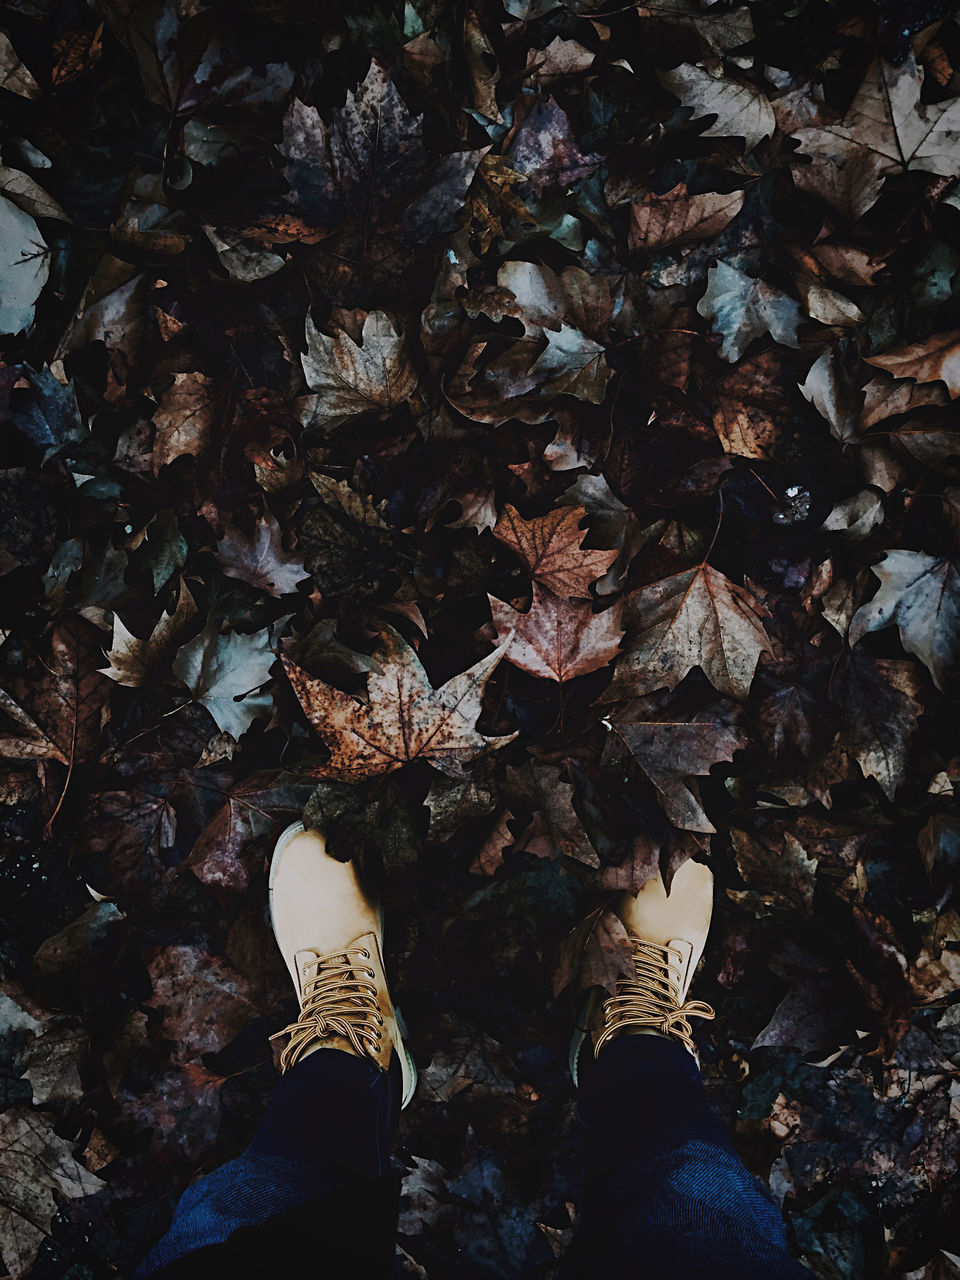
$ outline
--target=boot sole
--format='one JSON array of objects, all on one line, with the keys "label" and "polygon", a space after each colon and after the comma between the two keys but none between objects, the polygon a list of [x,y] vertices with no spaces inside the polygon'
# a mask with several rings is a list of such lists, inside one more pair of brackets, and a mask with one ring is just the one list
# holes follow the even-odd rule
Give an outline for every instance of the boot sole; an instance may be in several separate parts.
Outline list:
[{"label": "boot sole", "polygon": [[[417,1068],[404,1042],[404,1038],[408,1033],[407,1027],[399,1009],[394,1005],[394,1012],[397,1025],[397,1050],[402,1070],[402,1089],[401,1110],[407,1106],[416,1090],[418,1079]],[[268,895],[271,924],[276,938],[277,934],[273,908],[273,894],[276,873],[279,865],[279,858],[283,849],[293,837],[302,833],[306,829],[301,821],[289,825],[278,838],[272,855],[268,882]],[[378,904],[381,950],[383,945],[384,919],[382,904]]]}]

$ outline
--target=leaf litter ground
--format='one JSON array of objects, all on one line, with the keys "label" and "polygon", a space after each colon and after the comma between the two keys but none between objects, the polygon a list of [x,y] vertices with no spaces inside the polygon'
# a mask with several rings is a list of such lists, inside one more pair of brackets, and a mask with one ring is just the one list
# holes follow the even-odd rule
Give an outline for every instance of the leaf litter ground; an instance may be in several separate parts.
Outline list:
[{"label": "leaf litter ground", "polygon": [[960,390],[960,29],[949,5],[653,3],[302,4],[302,0],[11,2],[0,37],[4,161],[0,169],[0,572],[4,580],[0,628],[0,1259],[13,1278],[127,1275],[159,1235],[189,1180],[239,1152],[255,1131],[277,1077],[268,1038],[296,1009],[265,915],[266,866],[277,833],[298,817],[327,830],[333,856],[356,858],[386,904],[388,961],[422,1082],[399,1127],[404,1273],[434,1279],[542,1274],[571,1239],[579,1156],[565,1052],[576,988],[615,981],[627,943],[606,902],[695,856],[714,868],[717,910],[696,990],[719,1014],[697,1032],[709,1096],[744,1157],[781,1200],[794,1248],[823,1280],[960,1275],[958,682],[960,486],[955,406]]}]

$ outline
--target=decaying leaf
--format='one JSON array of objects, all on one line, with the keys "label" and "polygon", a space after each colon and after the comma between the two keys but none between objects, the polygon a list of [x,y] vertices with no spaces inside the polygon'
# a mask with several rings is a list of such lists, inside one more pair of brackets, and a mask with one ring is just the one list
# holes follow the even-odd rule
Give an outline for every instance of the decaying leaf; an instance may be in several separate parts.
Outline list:
[{"label": "decaying leaf", "polygon": [[850,623],[849,641],[852,646],[868,633],[897,623],[904,648],[918,657],[928,669],[937,687],[942,689],[960,651],[960,571],[950,557],[935,557],[897,548],[871,569],[880,580],[880,587],[873,599],[860,607]]},{"label": "decaying leaf", "polygon": [[209,710],[220,729],[238,738],[258,715],[270,715],[273,709],[273,693],[271,689],[260,691],[270,678],[269,672],[275,658],[270,646],[269,628],[249,636],[232,631],[224,635],[218,632],[211,619],[196,637],[180,649],[173,663],[173,669],[195,699]]},{"label": "decaying leaf", "polygon": [[319,331],[308,314],[306,321],[307,350],[302,359],[305,380],[316,394],[307,398],[306,408],[311,424],[330,425],[369,411],[382,411],[400,405],[414,393],[418,378],[407,354],[403,335],[397,332],[390,318],[383,312],[357,313],[358,341],[344,328],[331,337]]},{"label": "decaying leaf", "polygon": [[695,568],[653,583],[628,598],[624,612],[628,632],[635,635],[617,666],[608,696],[628,696],[676,686],[693,667],[700,667],[717,690],[734,698],[746,698],[761,653],[771,648],[762,620],[768,613],[751,594],[705,563]]},{"label": "decaying leaf", "polygon": [[0,1256],[11,1280],[18,1280],[30,1271],[42,1242],[50,1234],[52,1220],[58,1209],[58,1196],[73,1198],[91,1195],[105,1188],[106,1183],[83,1166],[73,1155],[74,1145],[56,1134],[48,1118],[19,1105],[0,1114]]},{"label": "decaying leaf", "polygon": [[620,625],[621,605],[620,601],[596,614],[588,603],[569,600],[534,582],[532,605],[526,613],[521,613],[494,597],[489,597],[493,622],[497,629],[498,645],[503,647],[506,660],[535,675],[561,682],[582,675],[606,665],[616,656],[623,631]]},{"label": "decaying leaf", "polygon": [[506,642],[468,669],[434,690],[414,649],[388,624],[383,625],[377,656],[382,670],[368,674],[366,701],[313,678],[284,655],[284,669],[310,721],[332,749],[331,761],[317,769],[317,776],[349,782],[392,771],[420,757],[451,777],[467,777],[466,765],[482,751],[505,746],[517,733],[487,738],[475,729],[487,680],[505,654]]}]

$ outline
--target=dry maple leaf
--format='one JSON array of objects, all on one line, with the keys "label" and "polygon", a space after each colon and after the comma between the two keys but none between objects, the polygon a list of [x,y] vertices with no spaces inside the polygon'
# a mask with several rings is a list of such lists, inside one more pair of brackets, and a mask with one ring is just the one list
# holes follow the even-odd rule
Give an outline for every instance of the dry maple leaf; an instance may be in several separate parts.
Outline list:
[{"label": "dry maple leaf", "polygon": [[725,261],[720,260],[707,273],[707,289],[697,304],[697,313],[712,320],[714,329],[722,335],[724,340],[720,352],[723,358],[731,362],[738,360],[752,340],[769,332],[775,340],[791,347],[798,347],[797,328],[804,318],[797,301],[762,280],[746,274]]},{"label": "dry maple leaf", "polygon": [[274,516],[269,513],[257,520],[252,538],[248,538],[232,525],[228,528],[223,539],[218,542],[217,559],[227,576],[239,579],[276,597],[295,591],[297,583],[309,576],[301,559],[283,548],[281,527]]},{"label": "dry maple leaf", "polygon": [[220,730],[231,733],[237,740],[258,715],[270,715],[273,710],[273,689],[257,692],[270,678],[269,670],[275,658],[270,646],[269,627],[251,635],[232,632],[220,634],[211,618],[199,634],[180,649],[173,663],[173,670],[187,687],[195,699],[209,710]]},{"label": "dry maple leaf", "polygon": [[887,551],[885,559],[870,568],[882,583],[875,596],[859,608],[851,621],[848,640],[852,647],[867,633],[897,623],[904,649],[916,655],[928,669],[938,689],[944,690],[948,672],[960,655],[960,570],[953,558],[939,558],[904,549]]},{"label": "dry maple leaf", "polygon": [[690,196],[685,183],[681,182],[663,195],[650,194],[641,202],[634,202],[631,207],[631,218],[628,243],[631,250],[656,250],[668,245],[711,239],[727,226],[743,207],[744,191],[726,193],[708,192]]},{"label": "dry maple leaf", "polygon": [[618,979],[634,973],[632,942],[623,921],[609,907],[601,906],[594,911],[565,937],[558,947],[553,976],[553,990],[556,997],[573,983],[575,992],[597,986],[603,987],[609,994],[614,995]]},{"label": "dry maple leaf", "polygon": [[875,777],[891,802],[908,773],[911,742],[922,706],[915,696],[920,690],[915,666],[911,662],[875,659],[857,651],[847,650],[832,676],[831,695],[843,712],[843,726],[836,738],[839,746],[859,764],[865,777]]},{"label": "dry maple leaf", "polygon": [[683,63],[671,71],[658,70],[657,75],[662,85],[682,101],[684,106],[692,109],[694,119],[716,114],[716,119],[702,132],[702,136],[737,136],[745,139],[745,151],[749,152],[764,138],[772,135],[776,126],[773,109],[763,92],[750,84],[726,78],[716,78],[703,68],[690,63]]},{"label": "dry maple leaf", "polygon": [[644,772],[657,789],[665,812],[672,823],[682,829],[711,833],[716,830],[705,813],[696,790],[685,781],[697,775],[706,775],[716,762],[732,759],[735,751],[747,745],[748,737],[732,725],[723,713],[711,719],[709,710],[702,713],[702,718],[690,721],[672,721],[635,719],[629,705],[608,720],[613,732],[621,738]]},{"label": "dry maple leaf", "polygon": [[415,650],[388,624],[382,624],[381,643],[375,655],[382,670],[368,673],[366,702],[314,678],[282,654],[284,668],[308,718],[333,751],[331,759],[317,770],[315,776],[353,782],[392,771],[417,758],[426,760],[443,773],[453,777],[470,777],[465,766],[482,751],[502,747],[517,737],[517,733],[487,738],[475,729],[487,680],[504,655],[506,645],[501,645],[473,666],[434,690]]},{"label": "dry maple leaf", "polygon": [[513,506],[506,503],[493,531],[495,537],[515,550],[525,563],[532,576],[561,596],[590,598],[589,586],[606,572],[617,557],[617,550],[583,550],[580,545],[587,532],[578,526],[587,513],[585,507],[556,508],[544,516],[525,521]]},{"label": "dry maple leaf", "polygon": [[813,156],[813,164],[799,163],[792,165],[795,184],[822,196],[850,218],[858,218],[876,202],[887,176],[906,167],[949,177],[956,177],[958,142],[960,138],[960,96],[933,105],[920,102],[923,75],[911,50],[899,66],[878,55],[874,58],[845,117],[839,122],[813,125],[794,131],[792,136],[800,141],[800,152]]},{"label": "dry maple leaf", "polygon": [[641,634],[620,657],[608,697],[649,693],[664,686],[672,690],[693,667],[700,667],[718,691],[736,699],[746,699],[761,651],[772,649],[761,620],[770,614],[746,589],[736,584],[706,563],[646,586],[626,599],[627,619]]},{"label": "dry maple leaf", "polygon": [[345,330],[341,329],[332,337],[320,332],[308,313],[305,322],[307,351],[300,356],[306,381],[316,394],[305,398],[305,412],[313,424],[329,425],[372,410],[381,411],[400,405],[414,393],[419,378],[408,356],[404,339],[384,312],[356,313],[360,336],[359,343]]},{"label": "dry maple leaf", "polygon": [[141,639],[128,630],[115,612],[112,645],[108,653],[109,667],[99,668],[106,676],[120,684],[130,687],[139,687],[146,683],[174,652],[178,638],[187,624],[196,614],[196,605],[191,593],[181,577],[177,606],[172,614],[165,610],[147,640]]},{"label": "dry maple leaf", "polygon": [[960,329],[934,335],[922,342],[900,344],[877,356],[864,357],[866,363],[876,366],[901,379],[914,379],[921,384],[943,381],[951,397],[960,396]]},{"label": "dry maple leaf", "polygon": [[185,454],[189,454],[201,461],[207,457],[215,442],[219,429],[225,425],[230,408],[230,392],[217,380],[198,372],[175,373],[172,385],[162,394],[153,418],[156,430],[153,458],[154,475],[158,474],[162,466]]},{"label": "dry maple leaf", "polygon": [[488,594],[493,621],[498,631],[498,644],[506,646],[505,656],[508,661],[532,674],[561,682],[606,666],[617,654],[623,630],[620,624],[622,602],[618,601],[611,607],[599,613],[593,613],[590,603],[573,601],[557,595],[534,581],[532,607],[525,613],[520,613],[508,604]]}]

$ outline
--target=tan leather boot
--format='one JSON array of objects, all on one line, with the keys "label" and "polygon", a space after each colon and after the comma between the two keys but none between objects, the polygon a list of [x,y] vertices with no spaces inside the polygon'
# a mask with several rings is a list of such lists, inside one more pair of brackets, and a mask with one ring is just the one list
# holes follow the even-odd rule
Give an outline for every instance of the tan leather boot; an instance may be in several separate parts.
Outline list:
[{"label": "tan leather boot", "polygon": [[707,866],[689,860],[674,875],[669,896],[659,873],[635,895],[622,891],[609,905],[623,923],[632,942],[634,973],[622,975],[614,996],[607,996],[601,988],[594,988],[583,1005],[571,1043],[570,1068],[576,1086],[582,1055],[591,1045],[595,1058],[606,1043],[621,1035],[647,1033],[666,1035],[680,1041],[699,1063],[689,1021],[690,1017],[714,1018],[716,1012],[702,1001],[686,1001],[687,993],[707,939],[712,911],[713,875]]},{"label": "tan leather boot", "polygon": [[281,1056],[281,1073],[317,1049],[332,1047],[372,1059],[385,1072],[395,1049],[402,1069],[402,1108],[408,1104],[416,1088],[417,1070],[402,1041],[403,1023],[392,1003],[382,958],[383,912],[362,887],[354,862],[341,863],[328,855],[322,831],[291,824],[280,836],[274,849],[269,878],[270,913],[276,940],[292,977],[301,1008],[298,1020],[269,1038],[291,1037]]}]

